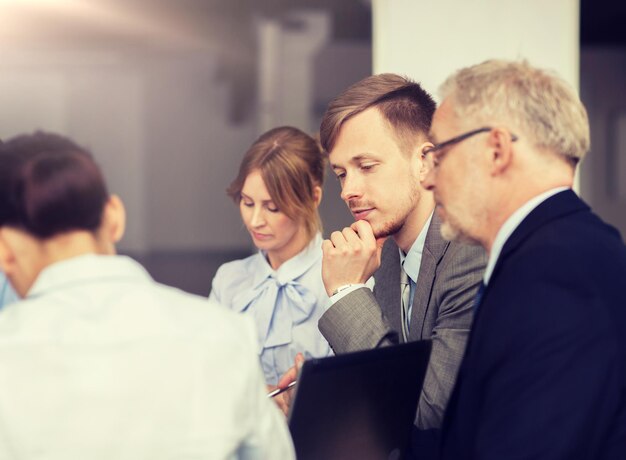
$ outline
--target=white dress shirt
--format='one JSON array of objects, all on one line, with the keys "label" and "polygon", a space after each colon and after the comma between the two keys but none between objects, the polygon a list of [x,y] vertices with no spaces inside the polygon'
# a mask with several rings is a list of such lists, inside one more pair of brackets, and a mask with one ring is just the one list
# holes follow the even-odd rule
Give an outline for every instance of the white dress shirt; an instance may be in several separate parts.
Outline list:
[{"label": "white dress shirt", "polygon": [[154,282],[141,266],[127,257],[84,255],[51,265],[42,271],[25,300],[9,305],[0,313],[0,459],[30,460],[247,459],[294,459],[293,449],[282,415],[266,396],[262,373],[257,362],[254,326],[249,320],[212,304],[203,299]]},{"label": "white dress shirt", "polygon": [[258,342],[257,349],[267,384],[276,384],[280,377],[292,367],[297,353],[303,353],[305,358],[330,356],[332,352],[328,343],[320,333],[317,324],[329,301],[321,276],[322,239],[319,233],[301,252],[285,262],[276,270],[271,267],[265,254],[261,251],[247,258],[226,263],[219,268],[213,280],[210,299],[254,319],[257,328]]}]

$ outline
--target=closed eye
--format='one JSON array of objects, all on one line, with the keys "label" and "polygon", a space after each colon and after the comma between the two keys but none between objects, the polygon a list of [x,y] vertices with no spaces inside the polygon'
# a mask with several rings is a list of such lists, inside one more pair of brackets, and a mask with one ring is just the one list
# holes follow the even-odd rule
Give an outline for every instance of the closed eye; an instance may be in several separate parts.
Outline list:
[{"label": "closed eye", "polygon": [[367,163],[365,164],[361,164],[360,167],[361,170],[369,171],[373,169],[374,167],[378,166],[378,163]]}]

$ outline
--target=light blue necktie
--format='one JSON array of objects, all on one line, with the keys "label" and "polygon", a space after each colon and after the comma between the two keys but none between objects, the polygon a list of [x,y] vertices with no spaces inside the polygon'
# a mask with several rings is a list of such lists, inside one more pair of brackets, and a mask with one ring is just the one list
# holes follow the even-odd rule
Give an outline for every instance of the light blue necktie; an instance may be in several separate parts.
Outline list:
[{"label": "light blue necktie", "polygon": [[412,297],[413,290],[412,285],[412,280],[408,276],[403,267],[401,267],[401,312],[402,334],[405,343],[408,339],[410,330],[410,317]]}]

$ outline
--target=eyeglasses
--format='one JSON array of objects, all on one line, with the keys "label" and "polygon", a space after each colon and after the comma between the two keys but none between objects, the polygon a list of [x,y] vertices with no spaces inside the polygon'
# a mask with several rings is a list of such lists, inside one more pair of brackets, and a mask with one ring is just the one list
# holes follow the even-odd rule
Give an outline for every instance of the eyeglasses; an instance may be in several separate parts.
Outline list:
[{"label": "eyeglasses", "polygon": [[[445,141],[438,144],[435,144],[431,147],[426,148],[423,153],[425,156],[432,153],[436,153],[440,151],[445,148],[463,141],[477,134],[491,131],[494,128],[490,127],[483,127],[462,134]],[[511,133],[511,141],[514,142],[518,140],[517,136]],[[437,161],[435,161],[435,166],[437,166]]]}]

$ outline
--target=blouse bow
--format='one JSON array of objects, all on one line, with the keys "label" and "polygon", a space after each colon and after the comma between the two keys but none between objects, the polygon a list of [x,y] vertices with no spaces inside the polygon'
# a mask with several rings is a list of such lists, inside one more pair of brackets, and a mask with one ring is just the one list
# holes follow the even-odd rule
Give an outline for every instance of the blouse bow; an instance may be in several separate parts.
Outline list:
[{"label": "blouse bow", "polygon": [[308,319],[314,311],[317,299],[310,291],[295,280],[281,280],[275,273],[271,273],[251,289],[247,290],[236,295],[233,299],[232,305],[234,310],[240,312],[248,312],[255,320],[258,333],[258,354],[265,348],[273,347],[290,343],[292,339],[292,330],[293,326],[301,323]]}]

